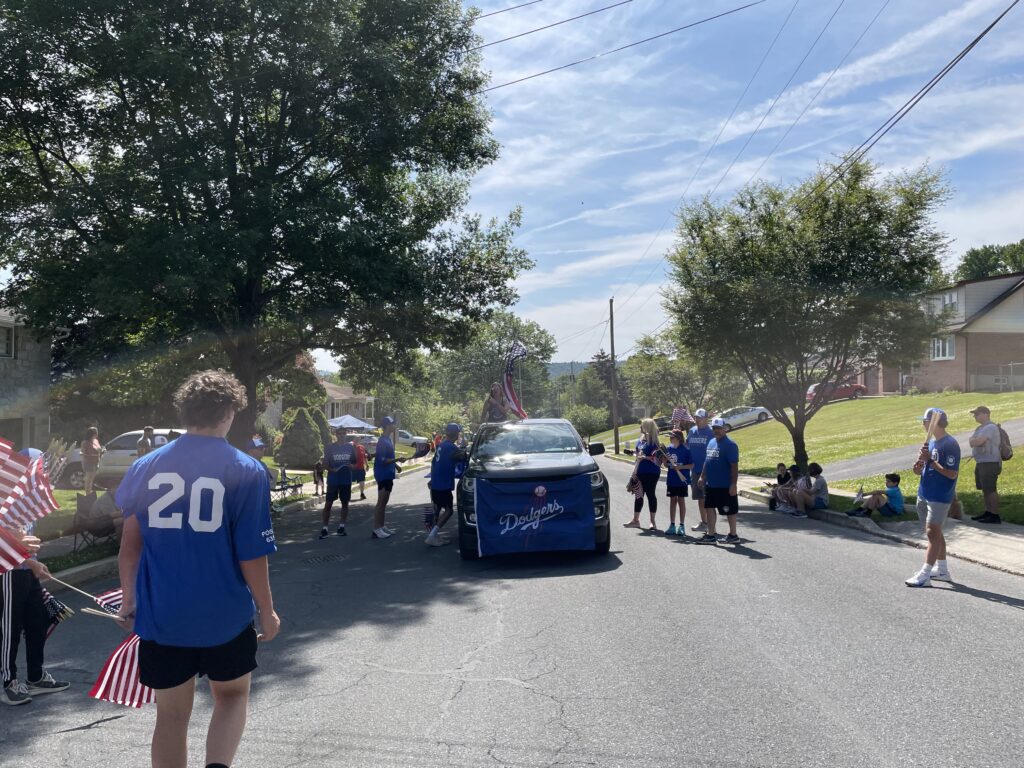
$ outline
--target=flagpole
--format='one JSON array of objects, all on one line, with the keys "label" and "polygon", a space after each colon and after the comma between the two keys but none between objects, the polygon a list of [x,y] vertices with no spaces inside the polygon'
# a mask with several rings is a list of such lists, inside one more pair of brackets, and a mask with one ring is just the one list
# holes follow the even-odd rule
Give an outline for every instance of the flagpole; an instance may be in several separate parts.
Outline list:
[{"label": "flagpole", "polygon": [[95,602],[96,601],[96,597],[80,589],[57,578],[51,574],[48,578],[53,581],[86,597]]}]

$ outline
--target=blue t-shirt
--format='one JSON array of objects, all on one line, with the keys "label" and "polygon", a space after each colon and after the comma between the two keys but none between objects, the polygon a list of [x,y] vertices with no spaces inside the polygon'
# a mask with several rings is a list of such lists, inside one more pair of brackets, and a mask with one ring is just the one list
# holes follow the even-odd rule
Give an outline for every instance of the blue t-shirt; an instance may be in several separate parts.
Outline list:
[{"label": "blue t-shirt", "polygon": [[904,498],[900,488],[897,486],[893,487],[886,487],[885,492],[887,499],[887,504],[895,511],[901,513],[904,511]]},{"label": "blue t-shirt", "polygon": [[327,470],[327,486],[332,488],[339,487],[344,487],[352,484],[352,470],[357,461],[357,452],[354,444],[350,442],[346,443],[339,443],[335,442],[326,448],[324,454],[324,463]]},{"label": "blue t-shirt", "polygon": [[187,434],[139,459],[131,466],[114,498],[125,517],[137,516],[144,542],[136,582],[136,607],[135,632],[143,639],[174,646],[207,647],[221,645],[235,638],[254,619],[255,607],[239,562],[257,559],[277,550],[270,517],[269,483],[261,463],[218,438]]},{"label": "blue t-shirt", "polygon": [[708,425],[701,429],[695,426],[689,430],[688,437],[687,446],[691,454],[694,466],[693,473],[698,476],[702,472],[706,456],[707,443],[715,436],[712,430]]},{"label": "blue t-shirt", "polygon": [[437,446],[431,465],[431,489],[441,491],[454,490],[455,484],[459,450],[455,443],[449,440],[445,440]]},{"label": "blue t-shirt", "polygon": [[641,459],[637,466],[636,475],[651,475],[660,476],[661,472],[661,467],[657,460],[656,454],[659,449],[659,445],[641,440],[637,443],[636,452],[638,457],[646,457],[654,460]]},{"label": "blue t-shirt", "polygon": [[380,481],[394,480],[396,476],[396,464],[392,463],[384,464],[383,461],[389,461],[395,458],[395,451],[393,443],[391,439],[387,437],[381,437],[378,442],[376,449],[374,465],[374,476],[375,480]]},{"label": "blue t-shirt", "polygon": [[[686,446],[682,445],[677,447],[671,446],[664,449],[669,458],[669,463],[667,471],[667,485],[670,487],[680,487],[689,485],[691,479],[689,469],[682,469],[678,472],[672,468],[673,460],[675,464],[682,466],[692,463],[692,458],[691,453]],[[679,476],[680,472],[685,480],[681,480]]]},{"label": "blue t-shirt", "polygon": [[[918,493],[918,498],[927,501],[942,503],[951,503],[954,497],[957,480],[944,477],[929,463],[921,476]],[[931,439],[928,444],[932,460],[946,470],[959,470],[961,455],[960,446],[955,438],[948,434],[940,439]]]},{"label": "blue t-shirt", "polygon": [[737,464],[739,459],[739,446],[726,435],[721,438],[712,438],[707,445],[705,464],[704,472],[708,488],[728,488],[732,483],[731,464]]}]

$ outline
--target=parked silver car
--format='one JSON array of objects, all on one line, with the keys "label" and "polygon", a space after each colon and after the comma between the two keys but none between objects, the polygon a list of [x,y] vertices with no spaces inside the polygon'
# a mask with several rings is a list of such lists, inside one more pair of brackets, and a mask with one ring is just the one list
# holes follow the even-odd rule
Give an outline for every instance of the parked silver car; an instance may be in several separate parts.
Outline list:
[{"label": "parked silver car", "polygon": [[[102,487],[119,483],[137,457],[137,444],[143,433],[142,429],[120,434],[105,444],[100,458],[96,483]],[[64,470],[58,483],[59,487],[77,490],[84,488],[84,473],[81,462],[81,453],[79,448],[75,448],[69,454]],[[168,440],[185,432],[184,428],[161,428],[154,430],[154,448],[167,444]]]},{"label": "parked silver car", "polygon": [[772,418],[771,413],[765,408],[757,406],[751,407],[743,406],[729,409],[718,415],[726,422],[727,431],[752,424],[762,423]]}]

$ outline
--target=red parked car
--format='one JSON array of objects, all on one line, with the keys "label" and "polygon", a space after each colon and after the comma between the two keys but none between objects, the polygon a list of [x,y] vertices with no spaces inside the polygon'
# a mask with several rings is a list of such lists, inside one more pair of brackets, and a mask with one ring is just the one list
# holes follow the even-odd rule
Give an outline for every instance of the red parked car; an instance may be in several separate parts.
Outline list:
[{"label": "red parked car", "polygon": [[856,399],[867,393],[867,388],[863,385],[851,382],[836,384],[827,383],[810,385],[805,396],[808,402],[814,399],[819,389],[824,387],[825,391],[823,398],[825,402],[844,399]]}]

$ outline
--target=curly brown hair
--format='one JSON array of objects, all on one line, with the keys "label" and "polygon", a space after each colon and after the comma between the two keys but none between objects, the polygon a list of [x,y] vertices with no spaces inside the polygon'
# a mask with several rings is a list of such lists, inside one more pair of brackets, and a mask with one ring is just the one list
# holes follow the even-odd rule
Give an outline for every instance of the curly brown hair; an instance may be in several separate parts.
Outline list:
[{"label": "curly brown hair", "polygon": [[223,370],[207,370],[192,374],[174,393],[173,402],[185,427],[209,428],[223,421],[229,412],[237,412],[244,409],[247,404],[245,389],[235,376]]}]

